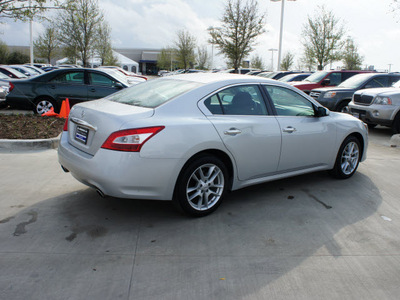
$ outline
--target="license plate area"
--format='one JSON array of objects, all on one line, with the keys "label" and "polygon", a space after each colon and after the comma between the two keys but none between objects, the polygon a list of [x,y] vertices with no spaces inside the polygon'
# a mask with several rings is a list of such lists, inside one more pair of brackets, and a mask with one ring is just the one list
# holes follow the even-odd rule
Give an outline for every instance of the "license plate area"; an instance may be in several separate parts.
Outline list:
[{"label": "license plate area", "polygon": [[87,144],[88,137],[89,131],[90,130],[86,128],[78,125],[76,128],[75,135],[75,140],[76,140],[81,143],[85,145]]}]

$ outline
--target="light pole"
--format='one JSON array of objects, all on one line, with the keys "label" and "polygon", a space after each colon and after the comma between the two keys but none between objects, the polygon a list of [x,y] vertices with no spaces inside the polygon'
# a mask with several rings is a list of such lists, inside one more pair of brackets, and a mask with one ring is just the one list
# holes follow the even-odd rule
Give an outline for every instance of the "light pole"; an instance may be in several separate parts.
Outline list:
[{"label": "light pole", "polygon": [[[277,2],[281,1],[281,13],[280,30],[279,44],[278,57],[278,67],[277,65],[278,71],[280,68],[281,60],[282,48],[282,44],[283,28],[284,10],[284,8],[285,0],[270,0],[273,2]],[[297,1],[295,0],[287,0],[290,1]]]},{"label": "light pole", "polygon": [[271,70],[274,71],[273,62],[273,55],[274,51],[278,51],[278,49],[271,48],[267,50],[271,51],[272,55],[271,60]]},{"label": "light pole", "polygon": [[[30,63],[32,66],[34,61],[33,54],[33,23],[32,18],[31,16],[29,23],[30,21]],[[31,11],[31,0],[29,0],[29,5]]]}]

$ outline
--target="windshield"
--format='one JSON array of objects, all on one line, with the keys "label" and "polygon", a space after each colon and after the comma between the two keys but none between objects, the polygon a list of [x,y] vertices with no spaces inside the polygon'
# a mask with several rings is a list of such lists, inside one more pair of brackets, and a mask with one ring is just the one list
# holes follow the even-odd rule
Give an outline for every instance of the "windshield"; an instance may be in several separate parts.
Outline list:
[{"label": "windshield", "polygon": [[321,71],[313,74],[304,79],[303,81],[306,81],[316,83],[320,82],[320,81],[329,73],[325,71]]},{"label": "windshield", "polygon": [[299,75],[297,74],[292,74],[284,76],[282,78],[278,79],[278,81],[287,82],[288,82],[295,77]]},{"label": "windshield", "polygon": [[131,105],[150,108],[154,108],[186,92],[202,85],[202,83],[188,81],[168,79],[155,79],[138,84],[111,95],[107,99],[117,102]]},{"label": "windshield", "polygon": [[338,85],[338,87],[345,88],[357,88],[361,85],[368,79],[372,76],[369,74],[357,74],[359,75],[355,75],[342,82],[342,83]]}]

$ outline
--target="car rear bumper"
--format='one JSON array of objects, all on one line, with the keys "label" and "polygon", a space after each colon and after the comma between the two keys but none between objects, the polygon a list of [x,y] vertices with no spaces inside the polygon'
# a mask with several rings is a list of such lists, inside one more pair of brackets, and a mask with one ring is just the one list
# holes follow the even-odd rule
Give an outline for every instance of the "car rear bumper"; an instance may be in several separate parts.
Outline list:
[{"label": "car rear bumper", "polygon": [[76,179],[84,184],[99,190],[105,195],[122,198],[165,200],[172,200],[175,183],[183,163],[178,159],[149,159],[140,157],[139,153],[116,151],[104,149],[99,149],[94,156],[85,153],[68,143],[68,139],[67,134],[63,133],[61,138],[58,150],[58,156],[59,162],[63,168],[67,169]]}]

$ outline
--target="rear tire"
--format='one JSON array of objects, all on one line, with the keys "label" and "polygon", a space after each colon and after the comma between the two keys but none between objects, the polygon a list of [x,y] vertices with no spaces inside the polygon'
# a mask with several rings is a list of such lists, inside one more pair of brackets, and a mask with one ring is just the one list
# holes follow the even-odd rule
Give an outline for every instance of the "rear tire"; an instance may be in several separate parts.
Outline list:
[{"label": "rear tire", "polygon": [[340,148],[338,152],[334,167],[329,173],[336,178],[342,179],[346,179],[351,177],[356,171],[358,167],[360,159],[360,142],[355,136],[350,136],[345,139]]},{"label": "rear tire", "polygon": [[198,217],[206,216],[216,210],[220,205],[227,190],[229,181],[227,168],[221,160],[214,156],[208,155],[204,155],[197,158],[185,166],[180,175],[177,181],[173,200],[175,205],[179,207],[183,212],[191,216]]},{"label": "rear tire", "polygon": [[40,115],[48,111],[52,108],[53,108],[54,112],[58,112],[58,108],[56,104],[55,100],[47,97],[41,97],[35,100],[34,109],[33,109],[35,114],[39,114]]}]

